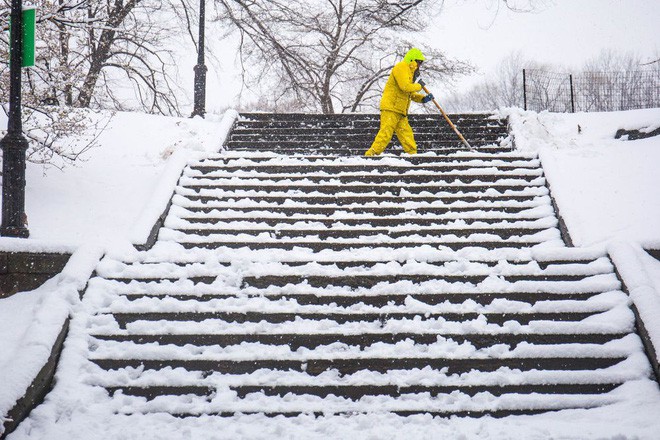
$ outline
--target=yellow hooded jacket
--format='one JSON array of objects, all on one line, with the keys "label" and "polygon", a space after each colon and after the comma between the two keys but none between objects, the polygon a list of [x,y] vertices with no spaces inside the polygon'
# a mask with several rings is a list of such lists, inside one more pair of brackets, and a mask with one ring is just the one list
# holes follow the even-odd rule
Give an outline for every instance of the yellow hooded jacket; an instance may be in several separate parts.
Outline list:
[{"label": "yellow hooded jacket", "polygon": [[380,104],[380,109],[395,112],[407,116],[411,100],[417,102],[421,102],[423,95],[416,93],[422,89],[421,85],[417,83],[413,83],[413,75],[418,66],[414,60],[409,61],[405,59],[394,66],[385,86]]}]

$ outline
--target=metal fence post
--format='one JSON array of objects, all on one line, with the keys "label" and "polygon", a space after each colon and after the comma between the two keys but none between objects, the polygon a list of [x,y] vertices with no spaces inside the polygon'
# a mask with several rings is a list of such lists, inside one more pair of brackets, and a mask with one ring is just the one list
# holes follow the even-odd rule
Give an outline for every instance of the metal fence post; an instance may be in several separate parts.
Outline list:
[{"label": "metal fence post", "polygon": [[575,113],[574,91],[573,81],[573,77],[572,74],[569,74],[570,90],[571,101],[571,105],[572,113]]},{"label": "metal fence post", "polygon": [[527,109],[527,102],[526,83],[526,69],[523,69],[523,91],[524,107],[525,112]]}]

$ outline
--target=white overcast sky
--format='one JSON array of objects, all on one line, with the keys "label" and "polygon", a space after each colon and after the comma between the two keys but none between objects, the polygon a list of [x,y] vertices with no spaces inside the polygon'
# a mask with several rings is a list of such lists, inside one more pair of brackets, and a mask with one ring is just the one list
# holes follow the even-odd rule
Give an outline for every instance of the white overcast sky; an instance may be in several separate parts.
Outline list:
[{"label": "white overcast sky", "polygon": [[[519,51],[528,58],[535,60],[564,66],[568,69],[581,66],[588,59],[597,56],[602,50],[631,51],[651,61],[660,55],[660,0],[534,0],[539,6],[536,13],[514,13],[505,8],[495,9],[500,0],[445,0],[443,9],[432,18],[432,28],[427,32],[434,45],[452,57],[468,61],[478,68],[481,73],[458,83],[462,87],[467,87],[493,70],[500,60],[513,52]],[[219,75],[214,67],[209,65],[207,108],[219,110],[234,106],[236,101],[235,93],[240,84],[235,80],[231,80],[233,56],[224,57]],[[218,45],[227,49],[227,41],[213,41],[212,36],[209,42],[222,52]]]},{"label": "white overcast sky", "polygon": [[498,2],[494,0],[445,0],[443,10],[434,21],[433,29],[429,31],[436,46],[455,58],[468,60],[484,74],[493,70],[500,60],[510,53],[519,51],[528,58],[571,68],[580,66],[587,60],[597,56],[602,51],[608,49],[633,52],[650,61],[660,57],[660,0],[537,0],[538,10],[533,13],[515,13],[503,7],[497,8]]}]

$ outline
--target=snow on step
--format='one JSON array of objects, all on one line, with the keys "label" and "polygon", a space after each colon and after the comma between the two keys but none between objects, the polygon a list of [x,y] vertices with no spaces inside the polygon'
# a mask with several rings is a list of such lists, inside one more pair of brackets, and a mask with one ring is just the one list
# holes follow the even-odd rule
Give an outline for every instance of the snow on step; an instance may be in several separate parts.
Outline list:
[{"label": "snow on step", "polygon": [[[169,213],[154,248],[119,259],[104,257],[88,287],[84,302],[96,312],[88,318],[89,367],[85,382],[106,388],[120,414],[166,412],[180,416],[208,414],[231,416],[238,413],[276,415],[378,413],[452,415],[487,415],[528,414],[570,408],[593,408],[630,399],[629,390],[648,382],[649,367],[634,327],[635,319],[609,258],[599,250],[565,249],[538,157],[512,153],[459,152],[449,155],[369,158],[315,154],[289,157],[267,152],[238,152],[230,148],[263,137],[279,142],[292,127],[308,124],[313,130],[295,140],[301,144],[335,126],[344,137],[377,123],[376,119],[320,118],[300,122],[287,116],[253,115],[254,121],[240,120],[234,133],[244,132],[227,151],[190,164],[180,179]],[[473,127],[500,130],[503,124],[471,115],[464,118]],[[431,131],[435,120],[419,118]]]},{"label": "snow on step", "polygon": [[[244,277],[249,276],[257,277],[272,274],[283,276],[340,276],[363,275],[377,276],[398,275],[432,275],[438,277],[457,275],[468,277],[474,275],[506,277],[511,276],[543,277],[554,276],[574,277],[612,273],[613,267],[608,258],[602,257],[593,260],[566,262],[543,262],[541,266],[538,261],[509,261],[505,260],[491,261],[448,259],[422,259],[401,261],[372,259],[371,261],[362,261],[354,259],[344,261],[337,255],[335,259],[302,260],[266,261],[253,260],[249,267],[240,268]],[[211,261],[202,253],[196,260],[152,261],[146,259],[129,263],[108,258],[104,259],[97,268],[97,273],[105,278],[185,278],[197,276],[218,276],[236,269],[225,269],[232,264],[232,260],[217,256]]]}]

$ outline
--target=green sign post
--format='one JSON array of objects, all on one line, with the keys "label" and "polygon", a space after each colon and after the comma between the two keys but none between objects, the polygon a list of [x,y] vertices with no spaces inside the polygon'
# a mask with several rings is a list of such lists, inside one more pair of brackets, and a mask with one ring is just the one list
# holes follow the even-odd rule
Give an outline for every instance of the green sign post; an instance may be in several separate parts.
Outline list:
[{"label": "green sign post", "polygon": [[22,67],[31,67],[35,65],[35,39],[36,17],[36,7],[32,6],[23,7],[22,14],[23,40],[23,48]]},{"label": "green sign post", "polygon": [[[35,64],[35,45],[36,13],[36,7],[32,6],[27,6],[22,8],[22,62],[21,67],[33,67]],[[11,20],[10,22],[10,36],[11,34]],[[10,54],[11,52],[11,45],[10,47]]]}]

